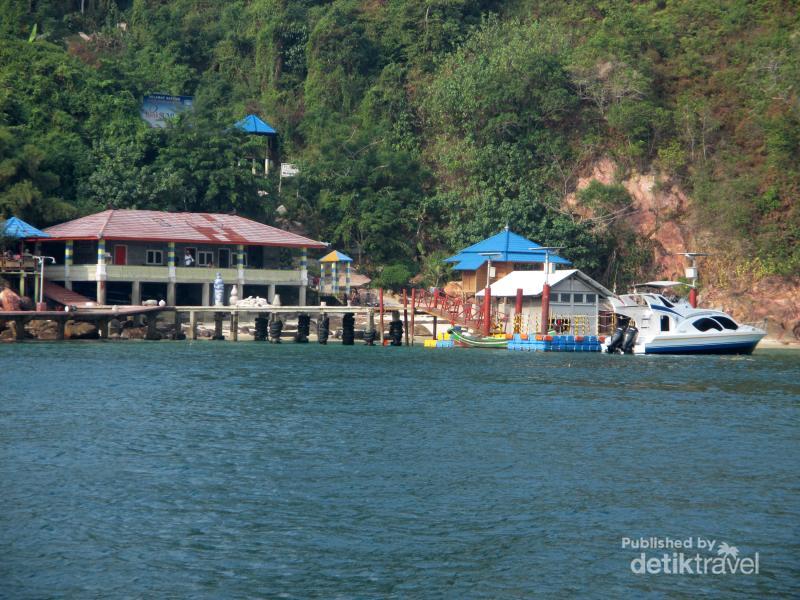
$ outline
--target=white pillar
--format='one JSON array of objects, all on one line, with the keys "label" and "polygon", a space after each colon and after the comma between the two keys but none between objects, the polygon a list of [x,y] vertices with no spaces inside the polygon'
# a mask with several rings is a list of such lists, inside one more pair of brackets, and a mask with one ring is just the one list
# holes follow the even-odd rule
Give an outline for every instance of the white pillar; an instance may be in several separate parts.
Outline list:
[{"label": "white pillar", "polygon": [[107,277],[105,253],[106,254],[105,240],[101,237],[98,241],[96,274],[97,290],[97,304],[102,305],[106,304],[106,281]]},{"label": "white pillar", "polygon": [[201,306],[210,306],[210,283],[204,282],[202,285]]},{"label": "white pillar", "polygon": [[275,284],[270,284],[268,287],[268,294],[267,298],[268,302],[272,303],[276,293],[276,288]]},{"label": "white pillar", "polygon": [[141,281],[132,281],[132,286],[131,305],[141,305]]},{"label": "white pillar", "polygon": [[72,288],[71,271],[71,267],[73,263],[74,244],[73,240],[67,240],[65,244],[64,276],[65,288],[71,290]]}]

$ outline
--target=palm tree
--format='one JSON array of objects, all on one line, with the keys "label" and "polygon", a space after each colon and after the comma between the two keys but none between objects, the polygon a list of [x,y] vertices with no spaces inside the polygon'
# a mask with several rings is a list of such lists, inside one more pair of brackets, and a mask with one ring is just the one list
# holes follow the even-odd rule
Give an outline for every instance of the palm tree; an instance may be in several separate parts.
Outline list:
[{"label": "palm tree", "polygon": [[734,546],[730,546],[727,542],[722,542],[718,549],[718,555],[726,557],[733,557],[735,560],[738,556],[739,552],[738,548]]}]

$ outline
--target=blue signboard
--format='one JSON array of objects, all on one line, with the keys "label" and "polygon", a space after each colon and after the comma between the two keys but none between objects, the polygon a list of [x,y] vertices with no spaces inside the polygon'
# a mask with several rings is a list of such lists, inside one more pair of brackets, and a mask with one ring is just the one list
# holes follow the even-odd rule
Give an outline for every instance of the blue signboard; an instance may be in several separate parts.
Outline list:
[{"label": "blue signboard", "polygon": [[161,94],[153,94],[144,97],[140,113],[143,119],[147,121],[152,127],[165,127],[168,119],[173,118],[179,113],[192,108],[193,102],[193,97],[189,96],[176,96]]}]

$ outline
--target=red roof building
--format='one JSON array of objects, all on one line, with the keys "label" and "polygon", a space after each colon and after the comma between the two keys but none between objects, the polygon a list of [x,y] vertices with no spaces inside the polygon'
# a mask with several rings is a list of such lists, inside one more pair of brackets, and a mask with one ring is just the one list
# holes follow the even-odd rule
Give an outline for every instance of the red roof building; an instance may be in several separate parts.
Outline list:
[{"label": "red roof building", "polygon": [[307,250],[327,248],[324,243],[239,216],[207,213],[173,213],[144,210],[107,210],[45,229],[50,237],[40,242],[42,254],[55,257],[56,263],[45,268],[45,278],[96,299],[97,304],[115,303],[136,304],[148,299],[164,299],[168,305],[210,305],[210,286],[218,272],[227,285],[225,296],[227,300],[231,285],[237,284],[240,299],[250,295],[266,296],[270,301],[278,290],[284,303],[295,301],[301,305],[305,304],[308,281]]},{"label": "red roof building", "polygon": [[243,244],[253,246],[271,246],[289,248],[326,248],[326,244],[239,216],[207,213],[173,213],[144,210],[125,210],[115,209],[101,212],[48,228],[44,231],[54,240],[130,240],[206,244]]}]

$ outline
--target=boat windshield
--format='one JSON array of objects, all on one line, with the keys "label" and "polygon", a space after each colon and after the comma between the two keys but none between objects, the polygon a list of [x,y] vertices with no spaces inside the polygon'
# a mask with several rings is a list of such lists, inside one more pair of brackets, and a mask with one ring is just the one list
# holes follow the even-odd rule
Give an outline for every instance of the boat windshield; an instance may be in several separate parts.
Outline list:
[{"label": "boat windshield", "polygon": [[664,306],[671,308],[673,308],[674,304],[668,300],[662,295],[658,295]]},{"label": "boat windshield", "polygon": [[733,320],[725,316],[713,316],[714,320],[721,324],[725,329],[732,330],[737,330],[738,326]]}]

